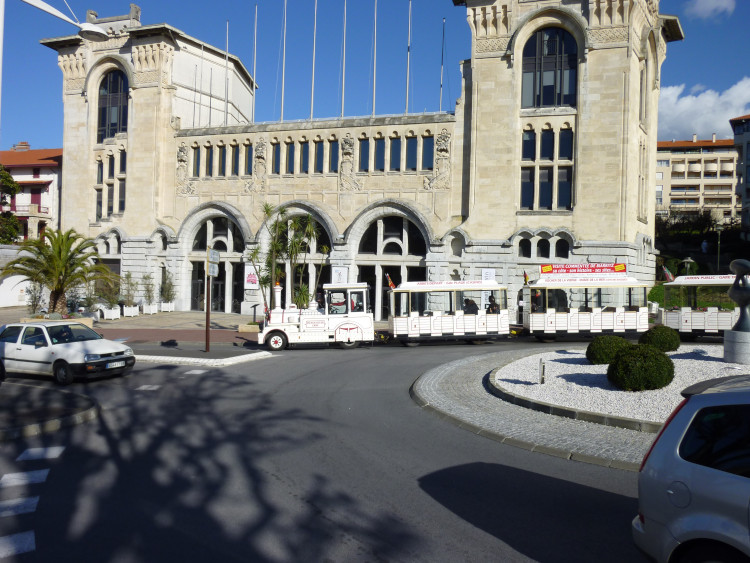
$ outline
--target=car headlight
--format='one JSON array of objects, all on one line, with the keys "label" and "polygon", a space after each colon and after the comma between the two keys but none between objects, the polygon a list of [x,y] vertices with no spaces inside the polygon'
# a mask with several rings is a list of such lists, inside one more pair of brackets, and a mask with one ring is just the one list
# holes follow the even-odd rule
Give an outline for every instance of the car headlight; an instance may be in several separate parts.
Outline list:
[{"label": "car headlight", "polygon": [[124,350],[123,354],[127,356],[133,356],[134,354],[132,349],[128,347]]},{"label": "car headlight", "polygon": [[85,362],[90,362],[100,360],[101,358],[99,354],[87,354],[83,357]]}]

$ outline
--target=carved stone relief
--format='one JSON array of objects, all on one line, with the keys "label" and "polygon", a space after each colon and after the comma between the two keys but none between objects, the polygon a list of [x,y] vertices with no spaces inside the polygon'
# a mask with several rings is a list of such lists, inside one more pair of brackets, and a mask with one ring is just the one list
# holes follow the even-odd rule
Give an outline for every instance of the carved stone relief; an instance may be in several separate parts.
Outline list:
[{"label": "carved stone relief", "polygon": [[348,132],[347,135],[341,140],[342,154],[342,158],[339,173],[339,191],[358,191],[362,189],[361,185],[358,181],[354,174],[354,153],[355,141]]},{"label": "carved stone relief", "polygon": [[194,183],[189,181],[187,169],[188,165],[188,148],[184,142],[178,147],[177,154],[177,166],[176,173],[177,195],[184,196],[192,195],[196,192]]},{"label": "carved stone relief", "polygon": [[267,179],[266,144],[265,139],[261,138],[257,140],[254,146],[252,179],[245,182],[244,189],[245,193],[261,192],[265,191]]},{"label": "carved stone relief", "polygon": [[436,142],[435,167],[432,178],[424,178],[423,183],[423,189],[432,191],[433,190],[450,189],[451,157],[451,136],[445,127],[437,137]]}]

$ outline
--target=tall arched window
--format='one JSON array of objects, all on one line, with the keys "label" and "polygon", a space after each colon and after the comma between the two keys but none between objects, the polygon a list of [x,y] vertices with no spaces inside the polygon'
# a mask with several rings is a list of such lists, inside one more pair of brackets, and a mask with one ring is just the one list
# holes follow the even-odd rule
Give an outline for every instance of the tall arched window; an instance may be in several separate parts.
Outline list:
[{"label": "tall arched window", "polygon": [[561,28],[550,27],[541,29],[531,36],[524,46],[523,54],[522,108],[565,106],[576,107],[577,59],[577,45],[573,35]]},{"label": "tall arched window", "polygon": [[98,127],[97,142],[101,142],[106,138],[114,137],[118,133],[127,132],[128,108],[128,78],[122,70],[114,70],[109,72],[103,77],[99,87],[98,112]]}]

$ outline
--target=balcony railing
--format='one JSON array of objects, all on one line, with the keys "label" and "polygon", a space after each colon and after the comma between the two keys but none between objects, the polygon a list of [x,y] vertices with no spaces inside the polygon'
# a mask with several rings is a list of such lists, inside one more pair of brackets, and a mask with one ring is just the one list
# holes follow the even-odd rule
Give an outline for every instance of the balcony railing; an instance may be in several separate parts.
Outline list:
[{"label": "balcony railing", "polygon": [[30,204],[28,205],[8,205],[2,206],[2,211],[10,211],[18,215],[29,216],[40,215],[49,216],[49,207],[36,204]]}]

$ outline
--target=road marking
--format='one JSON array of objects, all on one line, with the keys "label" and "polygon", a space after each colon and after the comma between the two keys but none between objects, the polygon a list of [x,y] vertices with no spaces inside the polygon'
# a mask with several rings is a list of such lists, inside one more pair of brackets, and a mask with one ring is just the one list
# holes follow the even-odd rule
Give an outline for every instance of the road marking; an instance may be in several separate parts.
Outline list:
[{"label": "road marking", "polygon": [[33,531],[29,531],[2,537],[0,537],[0,558],[10,557],[11,556],[29,552],[35,550],[35,535]]},{"label": "road marking", "polygon": [[196,370],[191,370],[184,373],[187,375],[196,375],[205,373],[209,370],[204,370],[194,369]]},{"label": "road marking", "polygon": [[0,480],[0,488],[23,485],[41,483],[45,482],[49,473],[49,469],[44,469],[42,470],[5,474]]},{"label": "road marking", "polygon": [[36,497],[23,498],[3,501],[0,501],[0,517],[5,517],[12,516],[34,512],[36,510],[39,499],[37,495]]},{"label": "road marking", "polygon": [[30,448],[24,451],[21,455],[16,458],[16,461],[23,461],[45,459],[57,459],[63,452],[66,447],[58,446],[60,447],[36,448]]},{"label": "road marking", "polygon": [[134,390],[139,391],[153,391],[157,390],[162,386],[158,385],[142,385]]}]

